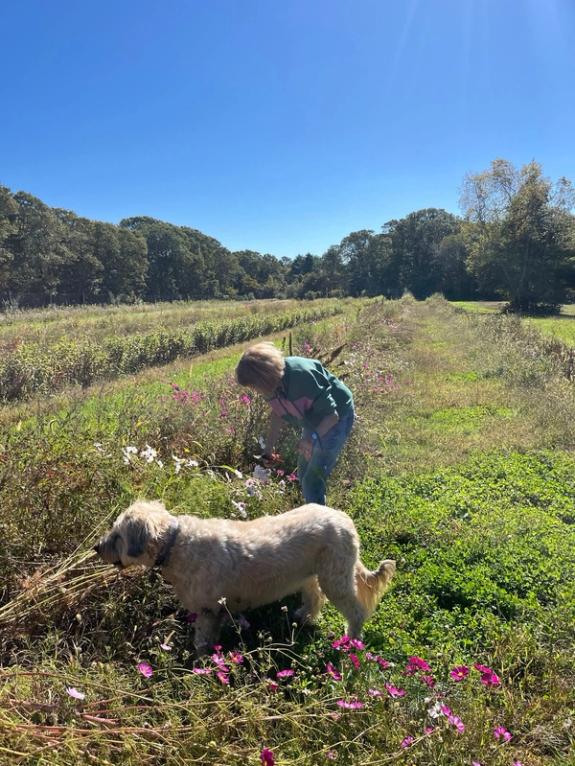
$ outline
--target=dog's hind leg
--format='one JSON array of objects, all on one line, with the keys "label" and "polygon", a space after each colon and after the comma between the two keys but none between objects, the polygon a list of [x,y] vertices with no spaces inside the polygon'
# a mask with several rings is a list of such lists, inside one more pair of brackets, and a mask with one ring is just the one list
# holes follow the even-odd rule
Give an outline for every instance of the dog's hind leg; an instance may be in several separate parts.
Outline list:
[{"label": "dog's hind leg", "polygon": [[353,571],[334,577],[333,572],[319,574],[319,582],[321,589],[330,601],[346,619],[347,625],[347,635],[353,638],[360,638],[363,625],[368,617],[368,612],[356,595]]},{"label": "dog's hind leg", "polygon": [[195,631],[194,644],[198,657],[208,653],[212,650],[218,639],[222,622],[221,615],[210,610],[204,609],[198,616],[195,623]]},{"label": "dog's hind leg", "polygon": [[301,589],[302,599],[302,606],[296,611],[295,616],[296,620],[301,624],[308,623],[312,623],[316,621],[325,602],[325,596],[319,587],[318,578],[314,576],[305,580]]}]

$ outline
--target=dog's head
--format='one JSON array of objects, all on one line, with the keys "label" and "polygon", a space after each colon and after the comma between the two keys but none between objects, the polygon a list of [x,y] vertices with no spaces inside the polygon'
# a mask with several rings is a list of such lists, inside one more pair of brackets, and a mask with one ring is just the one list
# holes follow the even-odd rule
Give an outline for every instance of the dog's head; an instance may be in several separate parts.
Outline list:
[{"label": "dog's head", "polygon": [[111,530],[100,539],[94,550],[105,562],[113,564],[122,568],[132,565],[152,567],[156,561],[162,541],[170,527],[173,518],[162,503],[155,501],[150,502],[141,500],[134,503],[116,519]]}]

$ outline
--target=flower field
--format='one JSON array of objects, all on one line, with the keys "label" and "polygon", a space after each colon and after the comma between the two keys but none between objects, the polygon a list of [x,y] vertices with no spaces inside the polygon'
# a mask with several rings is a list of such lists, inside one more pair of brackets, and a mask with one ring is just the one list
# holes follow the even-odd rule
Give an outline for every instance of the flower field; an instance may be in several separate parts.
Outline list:
[{"label": "flower field", "polygon": [[[106,363],[87,379],[53,370],[68,357],[54,349],[89,347],[99,359],[110,359],[111,337],[104,330],[106,315],[81,310],[70,329],[62,327],[45,342],[22,333],[0,373],[24,346],[30,369],[53,367],[32,386],[27,370],[0,412],[0,762],[13,764],[203,764],[285,766],[408,764],[412,766],[569,766],[575,741],[575,531],[575,389],[563,349],[509,318],[460,312],[439,298],[419,303],[408,297],[398,301],[322,301],[245,313],[232,302],[205,320],[195,314],[208,341],[189,340],[198,326],[167,325],[163,332],[118,312],[113,322],[134,322],[117,344],[155,338],[140,364]],[[299,629],[292,620],[297,598],[230,618],[210,657],[198,662],[191,651],[195,615],[184,612],[158,574],[116,570],[97,562],[90,549],[103,530],[135,497],[160,498],[173,512],[244,519],[281,512],[302,503],[296,476],[296,433],[286,432],[279,446],[280,460],[270,471],[257,463],[267,415],[265,404],[233,383],[233,369],[248,338],[265,335],[290,352],[318,357],[354,391],[358,421],[329,485],[329,503],[350,513],[358,529],[367,566],[389,557],[397,560],[397,575],[359,642],[344,635],[340,614],[328,606],[316,628]],[[103,334],[78,332],[80,321],[97,323]],[[165,350],[184,336],[176,354]]]}]

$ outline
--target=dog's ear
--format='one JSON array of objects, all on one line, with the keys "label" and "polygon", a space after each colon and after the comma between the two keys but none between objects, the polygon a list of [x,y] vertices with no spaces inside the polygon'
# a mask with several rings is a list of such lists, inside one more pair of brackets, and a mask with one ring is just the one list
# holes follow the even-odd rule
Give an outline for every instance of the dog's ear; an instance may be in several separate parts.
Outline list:
[{"label": "dog's ear", "polygon": [[140,518],[134,518],[127,520],[125,528],[125,539],[127,550],[127,555],[131,558],[137,558],[143,554],[150,538],[148,527],[145,520]]}]

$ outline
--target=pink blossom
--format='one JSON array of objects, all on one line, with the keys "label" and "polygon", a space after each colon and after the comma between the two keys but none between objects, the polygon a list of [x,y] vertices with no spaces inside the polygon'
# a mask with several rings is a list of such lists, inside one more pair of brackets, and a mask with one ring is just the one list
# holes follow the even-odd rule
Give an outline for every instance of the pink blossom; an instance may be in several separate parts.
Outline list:
[{"label": "pink blossom", "polygon": [[424,727],[424,734],[427,736],[431,735],[435,730],[435,727],[431,726],[428,726]]},{"label": "pink blossom", "polygon": [[472,761],[472,766],[482,766],[482,764],[480,762],[476,761]]},{"label": "pink blossom", "polygon": [[404,689],[398,688],[393,685],[389,683],[385,683],[385,687],[389,694],[393,698],[397,698],[402,697],[406,695],[406,691]]},{"label": "pink blossom", "polygon": [[295,675],[295,671],[292,669],[284,669],[284,670],[277,671],[276,676],[278,679],[282,679],[292,677]]},{"label": "pink blossom", "polygon": [[161,643],[159,647],[165,651],[172,651],[172,646],[166,643]]},{"label": "pink blossom", "polygon": [[287,480],[291,482],[296,482],[298,479],[297,474],[295,471],[287,475]]},{"label": "pink blossom", "polygon": [[216,676],[222,685],[229,685],[230,683],[229,679],[229,675],[226,671],[221,670],[216,673]]},{"label": "pink blossom", "polygon": [[336,704],[340,707],[344,709],[355,710],[361,709],[365,707],[365,703],[357,699],[353,699],[348,701],[341,699],[337,700]]},{"label": "pink blossom", "polygon": [[348,653],[348,657],[350,661],[356,670],[360,669],[361,665],[360,661],[356,654],[352,653]]},{"label": "pink blossom", "polygon": [[432,688],[435,686],[436,682],[433,676],[425,674],[420,676],[419,680],[423,683],[430,688]]},{"label": "pink blossom", "polygon": [[245,663],[244,662],[244,656],[240,653],[236,651],[232,651],[229,656],[232,663],[237,665]]},{"label": "pink blossom", "polygon": [[423,659],[419,657],[415,656],[408,657],[408,662],[404,672],[407,675],[412,675],[419,671],[431,671],[430,665]]},{"label": "pink blossom", "polygon": [[263,766],[275,766],[275,760],[274,753],[268,748],[263,748],[260,753],[260,759]]},{"label": "pink blossom", "polygon": [[487,666],[483,665],[479,663],[475,663],[474,668],[479,672],[481,676],[480,680],[483,685],[488,686],[499,686],[501,682],[499,677],[492,669]]},{"label": "pink blossom", "polygon": [[342,681],[342,675],[334,666],[330,661],[326,665],[326,672],[336,681]]},{"label": "pink blossom", "polygon": [[211,668],[201,667],[196,667],[191,669],[194,674],[201,675],[209,675],[213,672]]},{"label": "pink blossom", "polygon": [[269,679],[267,679],[267,687],[268,691],[273,692],[277,692],[279,689],[279,685],[276,681]]},{"label": "pink blossom", "polygon": [[138,671],[146,678],[150,678],[153,674],[153,670],[151,665],[147,662],[140,662],[137,666]]},{"label": "pink blossom", "polygon": [[239,399],[240,403],[245,404],[243,405],[248,405],[252,402],[250,396],[244,393],[240,395]]},{"label": "pink blossom", "polygon": [[74,687],[66,687],[66,691],[69,696],[79,700],[84,700],[86,695],[85,694]]},{"label": "pink blossom", "polygon": [[359,639],[354,638],[350,638],[349,641],[349,645],[353,648],[357,650],[362,650],[365,648],[365,644]]},{"label": "pink blossom", "polygon": [[401,743],[401,747],[405,749],[409,748],[414,743],[415,739],[413,736],[408,736],[403,739]]},{"label": "pink blossom", "polygon": [[369,688],[367,692],[369,696],[376,698],[382,697],[383,693],[379,690],[374,688]]},{"label": "pink blossom", "polygon": [[335,751],[331,750],[330,750],[326,752],[326,758],[329,760],[336,760],[337,758],[337,754]]},{"label": "pink blossom", "polygon": [[449,674],[456,682],[460,682],[466,678],[470,671],[467,666],[461,665],[463,666],[457,666],[452,669]]},{"label": "pink blossom", "polygon": [[494,737],[499,740],[500,739],[504,741],[504,742],[508,742],[512,739],[512,735],[505,727],[501,726],[496,726],[493,731]]}]

